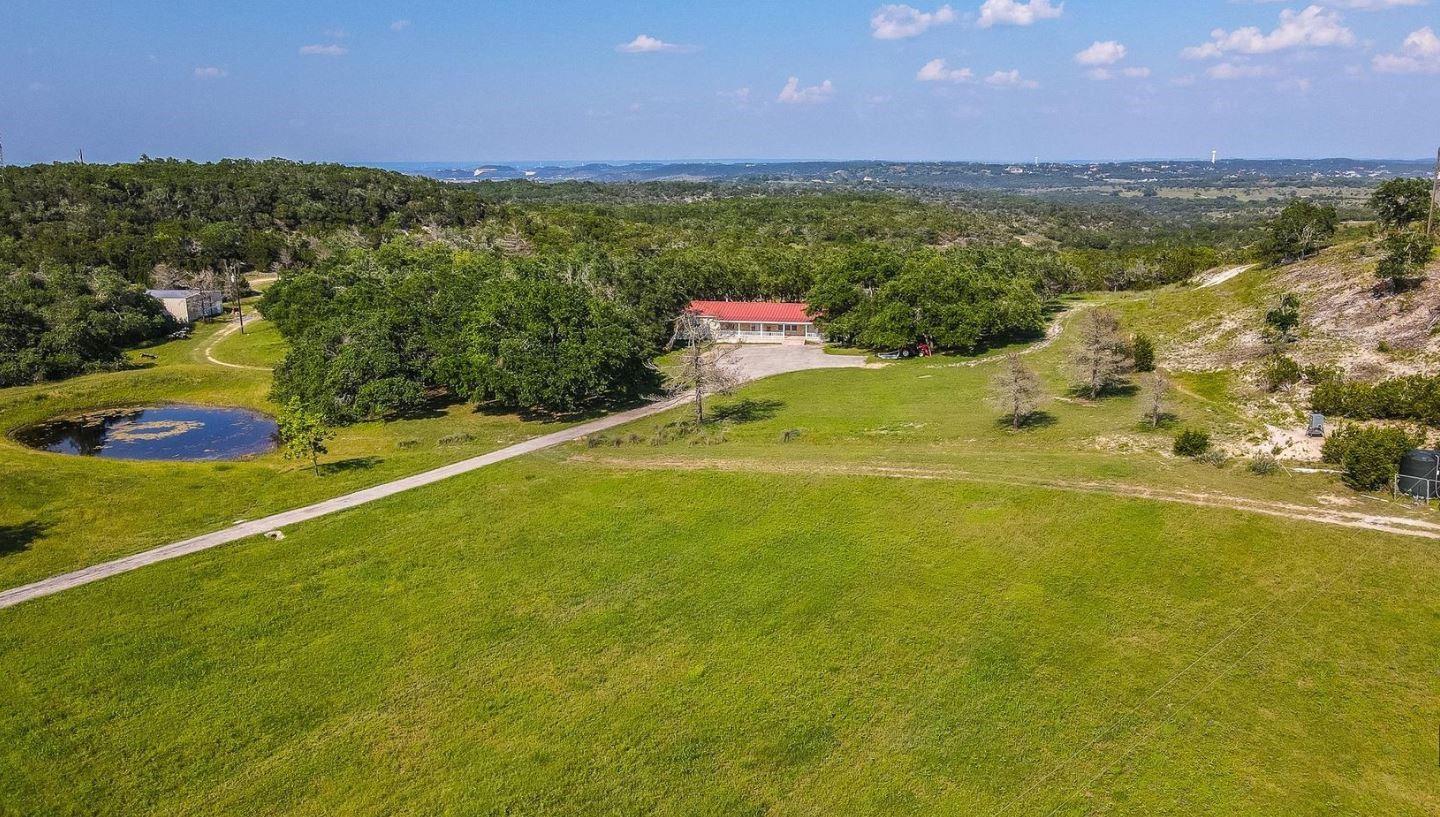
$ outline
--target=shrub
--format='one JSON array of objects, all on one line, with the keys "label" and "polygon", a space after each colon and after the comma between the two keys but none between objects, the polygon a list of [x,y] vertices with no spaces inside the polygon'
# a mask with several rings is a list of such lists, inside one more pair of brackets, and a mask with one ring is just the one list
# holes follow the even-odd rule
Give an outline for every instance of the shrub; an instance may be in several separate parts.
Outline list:
[{"label": "shrub", "polygon": [[1133,339],[1131,351],[1135,370],[1139,372],[1152,372],[1155,368],[1155,350],[1153,342],[1147,335],[1137,334]]},{"label": "shrub", "polygon": [[1252,458],[1247,467],[1251,473],[1260,476],[1269,476],[1279,472],[1281,467],[1276,457],[1271,452],[1259,452]]},{"label": "shrub", "polygon": [[780,443],[789,443],[800,437],[803,433],[803,429],[792,428],[784,431],[780,436]]},{"label": "shrub", "polygon": [[1197,461],[1212,465],[1217,468],[1223,468],[1228,464],[1229,458],[1222,450],[1213,448],[1196,458]]},{"label": "shrub", "polygon": [[468,443],[474,440],[474,435],[463,432],[459,432],[441,437],[437,442],[438,445],[443,446],[460,445]]},{"label": "shrub", "polygon": [[407,439],[402,439],[397,442],[397,447],[402,450],[406,450],[414,448],[419,444],[419,440],[414,438],[405,438]]},{"label": "shrub", "polygon": [[1358,490],[1376,490],[1389,486],[1397,473],[1400,461],[1406,452],[1423,444],[1423,438],[1396,428],[1347,426],[1334,432],[1326,441],[1322,449],[1322,457],[1325,462],[1342,465],[1343,479],[1347,485]]},{"label": "shrub", "polygon": [[1273,355],[1267,360],[1263,373],[1264,381],[1267,389],[1272,392],[1292,386],[1301,381],[1303,375],[1303,371],[1298,363],[1291,357],[1284,355]]},{"label": "shrub", "polygon": [[1197,458],[1205,454],[1210,449],[1210,438],[1207,432],[1195,429],[1184,429],[1176,436],[1173,447],[1174,454],[1178,456]]}]

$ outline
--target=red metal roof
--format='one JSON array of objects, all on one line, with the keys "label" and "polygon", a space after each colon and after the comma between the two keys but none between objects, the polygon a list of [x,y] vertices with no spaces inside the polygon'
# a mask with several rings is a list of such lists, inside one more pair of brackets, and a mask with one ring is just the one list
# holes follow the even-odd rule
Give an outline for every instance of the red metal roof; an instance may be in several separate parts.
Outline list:
[{"label": "red metal roof", "polygon": [[791,323],[810,323],[814,320],[807,315],[807,304],[801,303],[719,301],[698,301],[691,301],[689,311],[700,316],[728,322]]}]

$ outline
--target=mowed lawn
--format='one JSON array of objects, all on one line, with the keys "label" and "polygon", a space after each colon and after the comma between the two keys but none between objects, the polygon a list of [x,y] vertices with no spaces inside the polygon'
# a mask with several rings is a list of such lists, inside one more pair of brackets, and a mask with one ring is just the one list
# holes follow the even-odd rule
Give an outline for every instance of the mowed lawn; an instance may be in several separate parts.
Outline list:
[{"label": "mowed lawn", "polygon": [[[56,382],[0,390],[0,588],[6,588],[269,514],[282,511],[472,456],[565,427],[565,423],[525,421],[513,414],[482,412],[467,404],[442,405],[420,416],[385,422],[363,423],[338,429],[320,475],[311,474],[306,464],[286,460],[278,452],[236,462],[139,462],[71,456],[31,450],[8,437],[16,429],[54,417],[118,407],[180,403],[242,406],[273,414],[277,408],[269,402],[270,372],[226,368],[203,362],[203,349],[221,324],[199,325],[194,337],[132,352],[132,359],[146,368],[89,375]],[[273,325],[264,321],[248,336],[232,335],[214,346],[218,359],[260,363],[274,352]]]},{"label": "mowed lawn", "polygon": [[1429,542],[1215,510],[1043,490],[873,478],[613,471],[552,453],[477,472],[292,529],[284,541],[252,540],[146,569],[0,612],[0,812],[22,814],[979,814],[1435,814],[1440,808],[1435,755],[1440,559]]}]

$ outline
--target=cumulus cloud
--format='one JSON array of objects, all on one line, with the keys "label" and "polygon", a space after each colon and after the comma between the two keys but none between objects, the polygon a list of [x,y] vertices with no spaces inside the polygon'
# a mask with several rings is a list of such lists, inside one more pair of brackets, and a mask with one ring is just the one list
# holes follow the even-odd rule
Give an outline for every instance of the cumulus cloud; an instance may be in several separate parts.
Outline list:
[{"label": "cumulus cloud", "polygon": [[1081,65],[1088,66],[1104,66],[1113,65],[1124,59],[1127,54],[1127,48],[1122,44],[1116,41],[1098,41],[1075,55],[1075,61]]},{"label": "cumulus cloud", "polygon": [[1409,74],[1433,74],[1440,73],[1440,37],[1428,26],[1410,33],[1403,43],[1399,53],[1382,54],[1374,57],[1372,63],[1375,70],[1384,73]]},{"label": "cumulus cloud", "polygon": [[616,46],[616,50],[623,53],[636,54],[667,53],[677,53],[694,51],[697,47],[666,42],[658,38],[645,34],[639,34],[632,41]]},{"label": "cumulus cloud", "polygon": [[1344,26],[1339,14],[1316,5],[1312,5],[1299,12],[1289,9],[1281,11],[1279,26],[1267,34],[1254,26],[1228,31],[1220,29],[1212,30],[1210,42],[1184,49],[1182,55],[1190,59],[1206,59],[1219,58],[1227,54],[1266,54],[1294,48],[1350,46],[1355,44],[1356,39],[1352,31]]},{"label": "cumulus cloud", "polygon": [[406,19],[398,19],[391,22],[389,25],[390,30],[397,32],[403,31],[411,27],[412,24],[410,20]]},{"label": "cumulus cloud", "polygon": [[1135,67],[1115,68],[1099,67],[1086,72],[1088,78],[1099,81],[1106,81],[1119,78],[1128,78],[1139,79],[1148,78],[1152,73],[1149,67]]},{"label": "cumulus cloud", "polygon": [[977,23],[982,29],[998,25],[1028,26],[1040,20],[1057,18],[1062,15],[1064,4],[1052,5],[1051,0],[1030,0],[1026,2],[1019,0],[985,0],[980,9],[980,15]]},{"label": "cumulus cloud", "polygon": [[322,56],[335,57],[342,56],[348,53],[348,49],[340,44],[314,44],[302,46],[299,50],[300,55],[315,56]]},{"label": "cumulus cloud", "polygon": [[975,79],[974,72],[968,68],[951,69],[947,65],[945,60],[936,58],[927,63],[917,72],[916,79],[923,82],[952,82],[956,83],[969,82]]},{"label": "cumulus cloud", "polygon": [[1265,66],[1259,66],[1228,62],[1221,62],[1209,68],[1206,73],[1210,78],[1218,80],[1237,80],[1269,76],[1274,73],[1273,69]]},{"label": "cumulus cloud", "polygon": [[194,68],[193,74],[196,79],[216,79],[228,76],[228,72],[223,68],[212,66],[203,66]]},{"label": "cumulus cloud", "polygon": [[934,26],[954,23],[958,17],[949,5],[943,5],[933,12],[923,12],[909,5],[891,4],[879,7],[872,16],[870,22],[873,38],[885,40],[903,39],[918,36]]},{"label": "cumulus cloud", "polygon": [[985,79],[985,83],[993,87],[1001,88],[1034,89],[1039,87],[1039,82],[1022,78],[1019,70],[1002,71],[998,70]]},{"label": "cumulus cloud", "polygon": [[815,104],[827,101],[834,96],[834,87],[831,81],[827,79],[818,85],[805,87],[801,87],[797,77],[791,76],[777,97],[778,102],[786,104]]}]

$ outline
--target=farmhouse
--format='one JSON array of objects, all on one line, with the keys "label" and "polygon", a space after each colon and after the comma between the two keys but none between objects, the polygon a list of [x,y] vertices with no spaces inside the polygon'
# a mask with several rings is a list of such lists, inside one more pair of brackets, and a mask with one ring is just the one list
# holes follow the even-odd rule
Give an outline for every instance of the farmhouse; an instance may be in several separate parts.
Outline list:
[{"label": "farmhouse", "polygon": [[705,327],[709,339],[722,342],[749,343],[777,343],[800,344],[824,341],[804,303],[722,301],[698,301],[692,301],[687,311],[701,320]]},{"label": "farmhouse", "polygon": [[166,311],[178,322],[188,324],[200,319],[219,315],[222,311],[222,295],[219,291],[178,289],[178,290],[157,290],[147,290],[147,294],[161,302]]}]

